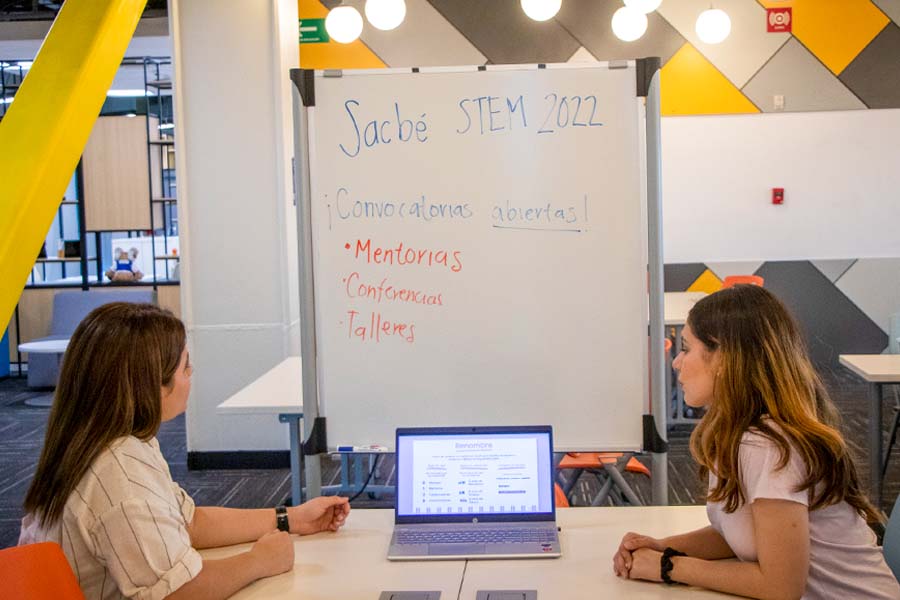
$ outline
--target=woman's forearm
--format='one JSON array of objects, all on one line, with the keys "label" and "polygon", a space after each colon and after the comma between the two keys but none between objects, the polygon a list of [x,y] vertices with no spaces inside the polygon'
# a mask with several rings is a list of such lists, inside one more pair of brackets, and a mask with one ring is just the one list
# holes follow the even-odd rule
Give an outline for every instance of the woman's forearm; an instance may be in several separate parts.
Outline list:
[{"label": "woman's forearm", "polygon": [[198,549],[224,546],[255,541],[267,533],[276,529],[276,514],[274,509],[235,509],[215,507],[196,507],[192,523],[188,527],[193,547]]},{"label": "woman's forearm", "polygon": [[235,556],[218,560],[203,560],[202,570],[195,578],[186,583],[173,593],[166,597],[166,600],[216,600],[228,598],[254,581],[265,575],[262,566],[258,564],[258,559],[249,551]]},{"label": "woman's forearm", "polygon": [[771,574],[764,573],[759,563],[722,560],[705,560],[688,556],[672,558],[673,568],[670,574],[671,579],[677,582],[732,594],[761,599],[795,599],[801,597],[805,588],[806,578],[785,581]]},{"label": "woman's forearm", "polygon": [[664,547],[671,547],[692,557],[710,560],[714,560],[735,557],[733,551],[718,531],[710,526],[701,529],[669,537],[662,539]]}]

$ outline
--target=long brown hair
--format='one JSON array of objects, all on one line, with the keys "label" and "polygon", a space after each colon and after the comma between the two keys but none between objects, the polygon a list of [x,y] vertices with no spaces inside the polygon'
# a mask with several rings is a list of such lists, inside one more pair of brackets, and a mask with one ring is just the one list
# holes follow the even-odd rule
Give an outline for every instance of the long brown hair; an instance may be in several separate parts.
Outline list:
[{"label": "long brown hair", "polygon": [[711,469],[718,479],[708,496],[709,501],[724,502],[726,512],[733,512],[746,502],[741,481],[739,450],[743,434],[752,429],[771,439],[780,450],[779,470],[787,466],[793,450],[798,453],[807,469],[807,475],[796,491],[807,490],[810,498],[809,510],[813,510],[845,501],[872,523],[882,519],[862,492],[854,463],[840,431],[840,417],[810,361],[797,324],[784,305],[769,291],[755,285],[738,285],[712,294],[697,302],[686,320],[694,335],[711,352],[719,350],[718,370],[714,386],[714,398],[690,439],[690,449],[700,466],[700,479],[705,479]]},{"label": "long brown hair", "polygon": [[41,457],[24,502],[25,511],[36,516],[45,528],[61,517],[67,500],[95,458],[116,439],[125,436],[134,436],[146,441],[156,434],[161,423],[161,387],[170,384],[178,366],[186,340],[184,325],[170,312],[150,304],[116,302],[97,307],[76,328],[64,356]]}]

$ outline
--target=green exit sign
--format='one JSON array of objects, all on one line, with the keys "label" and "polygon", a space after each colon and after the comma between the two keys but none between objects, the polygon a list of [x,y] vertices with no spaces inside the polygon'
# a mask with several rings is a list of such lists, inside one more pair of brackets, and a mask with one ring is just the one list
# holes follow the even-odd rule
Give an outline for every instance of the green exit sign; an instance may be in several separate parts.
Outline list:
[{"label": "green exit sign", "polygon": [[331,41],[325,27],[325,19],[321,18],[317,19],[298,19],[299,29],[299,43],[323,43]]}]

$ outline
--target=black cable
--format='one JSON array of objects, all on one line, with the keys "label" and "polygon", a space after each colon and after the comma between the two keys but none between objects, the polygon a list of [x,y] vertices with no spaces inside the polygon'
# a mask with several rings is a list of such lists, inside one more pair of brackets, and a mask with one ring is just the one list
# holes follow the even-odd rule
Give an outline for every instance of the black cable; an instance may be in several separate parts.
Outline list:
[{"label": "black cable", "polygon": [[380,454],[376,456],[376,457],[372,467],[368,476],[366,480],[359,491],[355,495],[350,498],[348,502],[351,503],[359,497],[366,489],[372,477],[378,466],[378,462],[382,455]]}]

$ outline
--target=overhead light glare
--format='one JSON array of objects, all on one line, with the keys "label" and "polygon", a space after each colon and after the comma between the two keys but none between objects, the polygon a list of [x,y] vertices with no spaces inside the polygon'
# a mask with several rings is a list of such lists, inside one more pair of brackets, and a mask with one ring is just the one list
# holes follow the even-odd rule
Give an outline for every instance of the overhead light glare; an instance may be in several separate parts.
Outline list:
[{"label": "overhead light glare", "polygon": [[695,27],[696,32],[701,41],[707,44],[717,44],[722,42],[729,36],[731,29],[731,19],[724,10],[712,8],[702,12],[698,17]]},{"label": "overhead light glare", "polygon": [[405,19],[407,9],[405,0],[366,0],[364,10],[367,19],[372,26],[380,30],[387,31],[392,30],[399,26]]},{"label": "overhead light glare", "polygon": [[325,22],[326,29],[330,37],[339,43],[348,44],[358,39],[363,29],[363,21],[362,17],[355,7],[342,5],[334,8],[328,13]]},{"label": "overhead light glare", "polygon": [[536,21],[542,22],[553,18],[559,11],[561,7],[561,0],[520,0],[521,7],[527,16]]},{"label": "overhead light glare", "polygon": [[623,6],[616,11],[612,18],[612,29],[615,35],[621,40],[627,42],[631,42],[636,40],[643,36],[646,31],[648,24],[648,20],[646,14],[627,6]]}]

